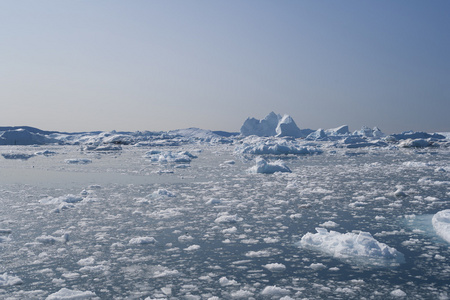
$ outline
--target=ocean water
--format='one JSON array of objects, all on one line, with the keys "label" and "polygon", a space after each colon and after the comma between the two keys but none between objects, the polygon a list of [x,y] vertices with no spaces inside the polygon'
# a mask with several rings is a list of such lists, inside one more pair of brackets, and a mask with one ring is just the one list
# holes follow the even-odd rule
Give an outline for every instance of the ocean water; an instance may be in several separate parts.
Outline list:
[{"label": "ocean water", "polygon": [[[435,234],[430,219],[436,212],[450,208],[450,154],[448,149],[417,150],[409,149],[327,149],[323,154],[302,156],[264,157],[269,161],[282,158],[292,173],[251,174],[246,171],[255,164],[255,156],[236,156],[233,145],[190,145],[161,149],[171,151],[188,151],[198,157],[182,164],[151,162],[145,154],[151,148],[124,146],[122,151],[102,153],[81,151],[78,146],[6,147],[1,149],[2,153],[30,154],[47,149],[55,153],[48,156],[38,155],[25,159],[0,159],[0,275],[0,297],[6,299],[43,299],[64,288],[95,293],[95,299],[250,299],[380,299],[404,297],[410,299],[447,299],[450,295],[450,245]],[[318,226],[342,233],[368,232],[378,241],[404,254],[404,262],[387,262],[379,258],[351,257],[341,258],[299,246],[299,242],[306,233],[315,233]],[[6,278],[19,280],[7,282]]]}]

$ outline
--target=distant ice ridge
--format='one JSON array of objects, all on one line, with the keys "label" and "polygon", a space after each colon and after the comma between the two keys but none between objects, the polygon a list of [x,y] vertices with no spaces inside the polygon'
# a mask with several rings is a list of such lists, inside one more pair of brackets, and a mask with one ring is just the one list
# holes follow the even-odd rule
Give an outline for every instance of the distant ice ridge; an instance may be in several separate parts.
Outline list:
[{"label": "distant ice ridge", "polygon": [[335,231],[329,231],[323,228],[316,228],[317,233],[308,233],[304,235],[298,245],[304,248],[322,252],[331,256],[348,261],[353,261],[359,264],[378,266],[384,266],[397,265],[404,262],[404,255],[395,249],[375,240],[369,232],[360,232],[359,234],[351,233],[347,233],[343,234]]},{"label": "distant ice ridge", "polygon": [[153,162],[166,163],[190,163],[192,158],[193,159],[197,158],[198,157],[194,155],[187,151],[183,151],[177,152],[167,151],[153,150],[146,153],[145,157],[149,159]]},{"label": "distant ice ridge", "polygon": [[316,147],[309,147],[301,145],[297,142],[288,140],[282,138],[249,136],[242,140],[242,144],[238,145],[235,149],[235,153],[240,154],[270,155],[290,155],[288,154],[297,155],[319,154],[323,152]]},{"label": "distant ice ridge", "polygon": [[445,240],[450,243],[450,209],[446,209],[448,210],[444,210],[440,211],[433,216],[432,221],[433,226],[437,234],[443,238]]}]

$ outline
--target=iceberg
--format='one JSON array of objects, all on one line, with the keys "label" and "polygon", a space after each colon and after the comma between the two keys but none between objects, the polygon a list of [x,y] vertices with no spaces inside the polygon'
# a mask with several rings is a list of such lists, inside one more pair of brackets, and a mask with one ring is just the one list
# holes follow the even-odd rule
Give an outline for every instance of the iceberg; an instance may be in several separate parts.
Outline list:
[{"label": "iceberg", "polygon": [[328,129],[325,131],[327,135],[334,136],[345,135],[349,135],[350,133],[348,125],[343,125],[341,126],[336,128]]},{"label": "iceberg", "polygon": [[278,126],[279,121],[281,120],[281,116],[271,111],[264,119],[260,120],[253,118],[249,118],[245,121],[240,130],[241,134],[245,136],[253,135],[262,136],[274,136],[277,134],[276,130]]},{"label": "iceberg", "polygon": [[323,228],[316,228],[317,233],[308,233],[303,236],[298,244],[303,248],[321,252],[336,258],[364,265],[375,266],[384,266],[397,265],[404,262],[404,255],[395,249],[374,239],[370,233],[361,231],[359,234],[351,233],[341,233],[334,231],[329,231]]},{"label": "iceberg", "polygon": [[299,137],[303,137],[302,131],[299,129],[293,119],[288,115],[284,115],[279,121],[277,126],[276,129],[276,136],[280,137],[284,137],[286,136],[298,138]]},{"label": "iceberg", "polygon": [[450,209],[448,209],[440,211],[433,216],[432,221],[433,226],[437,234],[445,240],[450,243]]},{"label": "iceberg", "polygon": [[279,137],[291,137],[298,138],[305,137],[313,131],[309,129],[300,130],[293,119],[293,118],[286,114],[282,116],[271,111],[264,119],[260,120],[253,118],[248,118],[241,127],[240,132],[243,136],[247,136],[254,135],[262,137],[278,136]]}]

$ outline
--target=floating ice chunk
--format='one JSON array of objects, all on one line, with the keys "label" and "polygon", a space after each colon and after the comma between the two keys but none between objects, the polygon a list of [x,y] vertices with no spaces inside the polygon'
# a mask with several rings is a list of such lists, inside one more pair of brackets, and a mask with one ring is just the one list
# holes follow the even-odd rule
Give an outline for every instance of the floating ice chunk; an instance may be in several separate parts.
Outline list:
[{"label": "floating ice chunk", "polygon": [[237,228],[233,226],[234,227],[223,229],[222,232],[224,234],[233,234],[237,232]]},{"label": "floating ice chunk", "polygon": [[47,205],[57,204],[68,203],[75,203],[79,202],[83,200],[83,197],[71,194],[68,194],[68,195],[57,197],[49,197],[39,200],[39,203]]},{"label": "floating ice chunk", "polygon": [[289,294],[290,292],[289,290],[285,289],[275,286],[266,286],[261,293],[261,295],[268,296],[281,296]]},{"label": "floating ice chunk", "polygon": [[272,264],[267,264],[262,266],[272,272],[282,272],[286,270],[286,266],[284,264],[278,263],[270,263]]},{"label": "floating ice chunk", "polygon": [[168,189],[159,189],[155,191],[150,195],[154,198],[175,197],[176,197],[176,194],[167,190]]},{"label": "floating ice chunk", "polygon": [[258,157],[256,160],[256,165],[248,170],[251,173],[257,173],[272,174],[276,172],[291,172],[291,170],[285,164],[285,163],[280,160],[270,163],[265,160],[265,159]]},{"label": "floating ice chunk", "polygon": [[200,245],[192,245],[188,247],[183,249],[185,251],[194,251],[200,249]]},{"label": "floating ice chunk", "polygon": [[323,228],[316,228],[317,234],[309,233],[305,234],[299,243],[300,246],[304,248],[322,252],[337,258],[357,262],[364,264],[376,266],[384,266],[389,265],[392,263],[404,263],[404,255],[395,249],[375,240],[369,232],[360,232],[359,234],[351,233],[347,233],[343,234],[335,231],[328,232],[328,230]]},{"label": "floating ice chunk", "polygon": [[0,275],[0,287],[2,286],[6,286],[19,285],[23,283],[23,281],[18,277],[12,275],[8,275],[6,272],[2,275]]},{"label": "floating ice chunk", "polygon": [[338,226],[339,225],[335,222],[333,221],[327,221],[323,223],[319,225],[319,226],[327,228],[334,228]]},{"label": "floating ice chunk", "polygon": [[228,279],[228,278],[224,276],[219,279],[219,284],[222,286],[226,286],[239,285],[239,283],[237,281]]},{"label": "floating ice chunk", "polygon": [[45,244],[65,243],[67,243],[69,240],[69,233],[65,233],[60,237],[56,237],[49,235],[43,235],[36,238],[35,240],[40,243]]},{"label": "floating ice chunk", "polygon": [[85,266],[89,266],[93,265],[95,261],[94,257],[87,257],[89,258],[81,259],[77,262],[78,265]]},{"label": "floating ice chunk", "polygon": [[76,159],[67,159],[64,161],[68,164],[87,164],[92,163],[92,160],[88,159],[78,158],[79,159],[74,158]]},{"label": "floating ice chunk", "polygon": [[221,202],[221,200],[216,198],[212,198],[210,199],[205,203],[208,204],[212,205],[216,204],[220,204]]},{"label": "floating ice chunk", "polygon": [[323,152],[316,148],[308,148],[299,144],[295,141],[292,141],[280,138],[265,138],[257,137],[251,136],[253,137],[248,137],[243,140],[243,143],[235,148],[235,152],[239,154],[271,155],[290,155],[288,154],[297,155],[319,154]]},{"label": "floating ice chunk", "polygon": [[396,297],[405,297],[407,294],[405,292],[400,289],[396,289],[396,290],[391,291],[390,295]]},{"label": "floating ice chunk", "polygon": [[129,242],[130,245],[134,245],[151,244],[155,244],[157,242],[155,238],[153,237],[135,237],[137,238],[132,238]]},{"label": "floating ice chunk", "polygon": [[97,295],[93,292],[87,291],[83,291],[71,290],[66,288],[62,288],[57,292],[49,295],[46,299],[47,300],[78,300],[91,299]]},{"label": "floating ice chunk", "polygon": [[3,153],[2,156],[6,159],[13,159],[24,160],[28,160],[30,158],[35,156],[34,154],[20,153]]},{"label": "floating ice chunk", "polygon": [[254,293],[250,291],[241,289],[241,290],[236,291],[231,293],[231,297],[234,299],[248,299],[253,297],[254,295]]},{"label": "floating ice chunk", "polygon": [[322,263],[313,263],[308,267],[316,271],[321,270],[326,268],[326,266]]},{"label": "floating ice chunk", "polygon": [[432,221],[433,226],[437,234],[443,238],[445,240],[450,243],[450,209],[446,209],[448,210],[444,210],[440,211],[433,216]]},{"label": "floating ice chunk", "polygon": [[215,223],[234,223],[238,222],[242,220],[242,218],[240,218],[236,215],[222,214],[215,219]]},{"label": "floating ice chunk", "polygon": [[189,242],[195,239],[190,235],[187,233],[183,235],[178,237],[178,241],[181,242]]},{"label": "floating ice chunk", "polygon": [[404,197],[408,196],[407,195],[404,191],[403,192],[401,188],[399,188],[394,192],[394,196],[398,198]]},{"label": "floating ice chunk", "polygon": [[419,148],[428,147],[432,145],[433,143],[427,140],[421,139],[408,139],[400,142],[398,146],[404,148]]},{"label": "floating ice chunk", "polygon": [[58,153],[53,151],[47,150],[41,150],[43,151],[38,151],[33,154],[37,155],[52,156]]},{"label": "floating ice chunk", "polygon": [[148,152],[147,152],[144,157],[149,159],[154,162],[165,163],[190,163],[192,159],[194,159],[198,157],[194,155],[187,151],[174,152],[170,151],[165,151],[153,150]]}]

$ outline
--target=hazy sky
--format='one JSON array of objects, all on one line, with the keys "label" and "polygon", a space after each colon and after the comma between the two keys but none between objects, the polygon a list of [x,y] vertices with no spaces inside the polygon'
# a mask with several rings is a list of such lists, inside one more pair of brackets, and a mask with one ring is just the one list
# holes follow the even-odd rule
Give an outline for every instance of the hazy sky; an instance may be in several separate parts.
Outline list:
[{"label": "hazy sky", "polygon": [[59,0],[0,0],[0,77],[1,125],[28,125],[47,130],[75,131],[98,130],[166,130],[193,127],[215,130],[237,131],[248,116],[262,118],[271,111],[290,114],[300,128],[330,128],[346,124],[354,131],[363,125],[378,126],[387,133],[409,130],[450,131],[450,1],[401,0],[397,1],[304,1],[224,0],[220,1],[84,0],[63,1]]}]

